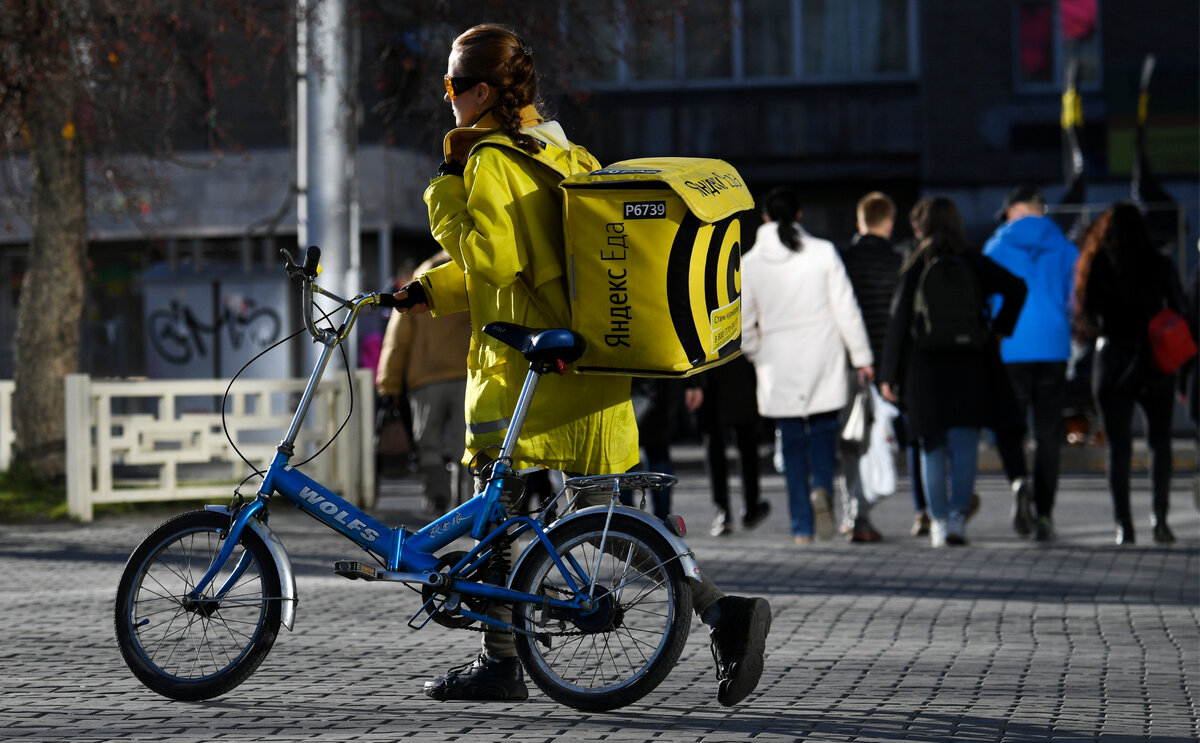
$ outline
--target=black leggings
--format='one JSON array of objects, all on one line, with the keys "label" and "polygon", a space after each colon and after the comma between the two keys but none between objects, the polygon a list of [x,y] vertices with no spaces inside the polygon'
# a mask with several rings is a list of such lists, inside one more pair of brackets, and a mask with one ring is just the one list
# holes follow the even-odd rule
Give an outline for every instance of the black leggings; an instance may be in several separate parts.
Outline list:
[{"label": "black leggings", "polygon": [[[760,481],[758,454],[758,440],[759,426],[755,423],[732,427],[738,451],[744,502],[747,514],[753,513],[760,499]],[[731,505],[729,499],[729,467],[726,455],[727,429],[719,424],[712,426],[705,434],[706,461],[712,489],[713,502],[721,510],[731,514]]]},{"label": "black leggings", "polygon": [[1097,402],[1107,439],[1107,472],[1116,523],[1132,524],[1130,505],[1130,483],[1132,448],[1132,430],[1133,410],[1135,403],[1142,408],[1147,424],[1147,442],[1150,453],[1150,467],[1154,516],[1164,523],[1167,516],[1172,472],[1172,451],[1171,430],[1174,401],[1172,378],[1157,375],[1133,394],[1120,394],[1114,391],[1097,393]]}]

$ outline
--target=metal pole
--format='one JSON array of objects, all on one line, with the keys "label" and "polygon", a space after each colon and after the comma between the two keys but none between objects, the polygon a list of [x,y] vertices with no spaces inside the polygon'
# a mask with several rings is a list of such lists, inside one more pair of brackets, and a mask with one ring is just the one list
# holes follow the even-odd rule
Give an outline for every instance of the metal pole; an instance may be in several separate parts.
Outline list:
[{"label": "metal pole", "polygon": [[[352,184],[355,173],[356,106],[352,54],[354,41],[344,0],[324,0],[314,3],[310,1],[306,70],[308,82],[306,102],[308,126],[307,138],[303,145],[307,153],[308,177],[307,189],[308,203],[306,244],[317,244],[322,250],[321,285],[338,296],[349,297],[356,293],[361,282],[357,275],[358,268],[355,209]],[[352,360],[355,356],[354,342],[352,338],[346,350]],[[313,361],[320,351],[312,348],[308,360]],[[340,354],[331,362],[340,365]]]},{"label": "metal pole", "polygon": [[302,251],[308,244],[308,169],[307,152],[308,130],[307,111],[308,83],[307,0],[297,0],[296,33],[297,37],[296,62],[297,87],[295,109],[296,124],[295,141],[296,156],[297,220],[297,244]]}]

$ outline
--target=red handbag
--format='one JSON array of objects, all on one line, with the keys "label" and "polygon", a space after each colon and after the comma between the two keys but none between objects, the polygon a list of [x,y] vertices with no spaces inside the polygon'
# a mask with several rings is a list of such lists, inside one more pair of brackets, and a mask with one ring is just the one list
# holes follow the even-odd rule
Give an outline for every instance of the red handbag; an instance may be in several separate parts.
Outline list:
[{"label": "red handbag", "polygon": [[1153,365],[1157,370],[1166,374],[1172,374],[1197,354],[1198,349],[1185,320],[1177,313],[1165,307],[1154,315],[1148,323],[1147,329]]}]

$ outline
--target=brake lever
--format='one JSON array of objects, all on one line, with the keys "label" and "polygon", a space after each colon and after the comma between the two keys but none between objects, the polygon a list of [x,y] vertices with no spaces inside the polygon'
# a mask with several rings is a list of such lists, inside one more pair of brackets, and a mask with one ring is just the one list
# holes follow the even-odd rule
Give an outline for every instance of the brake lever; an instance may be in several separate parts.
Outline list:
[{"label": "brake lever", "polygon": [[279,252],[283,256],[285,264],[285,271],[287,275],[292,281],[299,282],[307,280],[309,278],[304,268],[298,265],[293,258],[292,254],[285,248],[281,248]]}]

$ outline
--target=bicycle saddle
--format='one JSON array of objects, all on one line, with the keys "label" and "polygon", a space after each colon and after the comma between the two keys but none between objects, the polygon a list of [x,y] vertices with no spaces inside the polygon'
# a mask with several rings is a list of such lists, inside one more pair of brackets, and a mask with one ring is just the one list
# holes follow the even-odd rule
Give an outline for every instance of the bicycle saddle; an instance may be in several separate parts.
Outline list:
[{"label": "bicycle saddle", "polygon": [[571,363],[580,358],[586,349],[586,343],[583,337],[569,330],[560,328],[550,329],[533,329],[507,322],[491,322],[484,326],[483,331],[494,338],[518,350],[530,363],[560,360],[565,363]]}]

